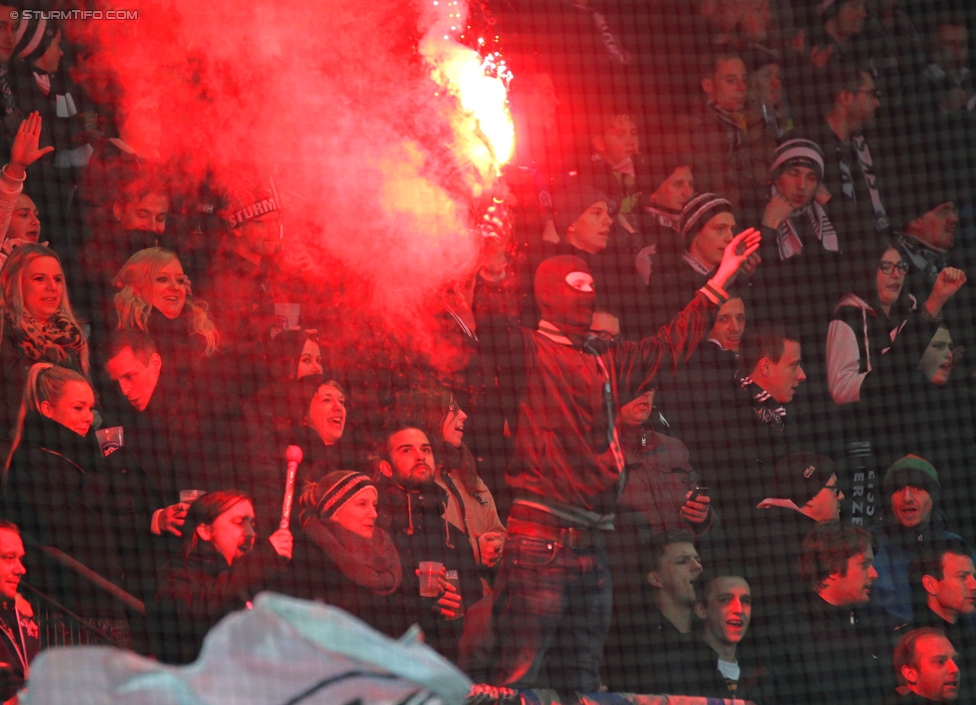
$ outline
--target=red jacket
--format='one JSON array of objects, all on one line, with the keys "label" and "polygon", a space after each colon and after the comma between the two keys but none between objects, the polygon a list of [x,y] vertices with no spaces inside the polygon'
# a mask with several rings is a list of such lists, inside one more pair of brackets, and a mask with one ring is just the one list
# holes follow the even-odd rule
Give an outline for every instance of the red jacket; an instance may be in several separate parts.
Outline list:
[{"label": "red jacket", "polygon": [[[539,332],[519,329],[523,346],[525,377],[521,390],[515,460],[507,475],[508,482],[524,497],[570,508],[583,509],[601,515],[612,515],[618,498],[620,474],[609,444],[608,429],[610,423],[604,391],[606,379],[596,356],[575,346],[556,342]],[[676,317],[653,336],[637,342],[622,341],[610,345],[599,357],[609,374],[613,407],[617,407],[618,389],[649,389],[663,363],[673,371],[687,359],[711,326],[710,309],[715,306],[700,292]]]}]

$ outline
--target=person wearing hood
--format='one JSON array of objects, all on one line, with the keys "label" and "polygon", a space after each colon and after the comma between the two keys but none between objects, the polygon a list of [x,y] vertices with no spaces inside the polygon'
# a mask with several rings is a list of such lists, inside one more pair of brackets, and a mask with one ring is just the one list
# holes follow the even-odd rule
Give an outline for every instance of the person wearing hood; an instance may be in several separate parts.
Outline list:
[{"label": "person wearing hood", "polygon": [[910,580],[910,564],[923,548],[935,541],[961,537],[947,529],[944,514],[937,508],[941,498],[942,488],[936,468],[925,459],[914,455],[907,455],[890,466],[884,476],[883,491],[889,502],[889,511],[885,512],[884,522],[869,529],[877,537],[877,548],[874,566],[878,573],[872,592],[872,601],[898,619],[908,622],[913,619],[912,587]]},{"label": "person wearing hood", "polygon": [[[378,463],[378,481],[377,525],[390,535],[400,558],[402,576],[399,591],[407,605],[418,605],[410,611],[425,633],[425,642],[453,663],[458,662],[465,610],[482,598],[482,588],[471,545],[463,532],[449,522],[445,515],[447,492],[436,483],[436,461],[428,438],[415,422],[403,421],[397,423],[387,436]],[[438,575],[440,591],[437,597],[420,597],[420,562],[435,562],[441,564],[444,572]],[[459,586],[447,583],[446,571],[457,571]]]},{"label": "person wearing hood", "polygon": [[646,392],[661,369],[677,369],[689,356],[711,327],[710,313],[728,298],[722,289],[759,245],[758,233],[750,229],[731,240],[716,271],[675,319],[653,336],[636,343],[625,341],[605,343],[590,332],[596,295],[593,273],[582,258],[563,255],[544,260],[536,272],[534,286],[542,317],[536,330],[521,329],[510,320],[479,321],[483,360],[491,365],[494,359],[508,367],[507,386],[519,392],[519,418],[516,436],[516,457],[506,477],[518,496],[509,515],[508,536],[496,585],[495,634],[498,639],[492,680],[495,684],[520,687],[536,685],[558,629],[570,634],[548,665],[552,686],[569,691],[595,691],[599,686],[599,664],[607,632],[612,598],[605,533],[613,528],[613,515],[625,475],[625,462],[614,423],[621,384]]}]

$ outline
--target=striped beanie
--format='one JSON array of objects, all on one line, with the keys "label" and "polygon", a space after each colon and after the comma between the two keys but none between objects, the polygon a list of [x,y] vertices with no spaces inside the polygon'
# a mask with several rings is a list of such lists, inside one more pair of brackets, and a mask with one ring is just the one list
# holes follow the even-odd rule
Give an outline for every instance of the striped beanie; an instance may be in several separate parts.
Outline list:
[{"label": "striped beanie", "polygon": [[20,21],[17,27],[13,55],[29,64],[43,56],[60,30],[55,20],[50,21],[44,16],[50,13],[33,10],[30,19]]},{"label": "striped beanie", "polygon": [[679,223],[679,229],[686,243],[690,243],[706,223],[713,217],[722,213],[732,213],[734,210],[731,203],[726,199],[714,193],[702,193],[694,196],[686,203],[681,212]]},{"label": "striped beanie", "polygon": [[375,485],[367,475],[353,471],[333,471],[326,475],[310,489],[312,496],[315,501],[313,516],[317,516],[324,520],[331,520],[336,513],[362,491],[371,488],[375,489]]},{"label": "striped beanie", "polygon": [[823,180],[824,164],[824,157],[821,148],[813,141],[798,138],[788,140],[779,145],[773,154],[773,159],[770,169],[770,177],[774,180],[780,176],[786,169],[797,166],[805,167],[814,171],[819,179]]}]

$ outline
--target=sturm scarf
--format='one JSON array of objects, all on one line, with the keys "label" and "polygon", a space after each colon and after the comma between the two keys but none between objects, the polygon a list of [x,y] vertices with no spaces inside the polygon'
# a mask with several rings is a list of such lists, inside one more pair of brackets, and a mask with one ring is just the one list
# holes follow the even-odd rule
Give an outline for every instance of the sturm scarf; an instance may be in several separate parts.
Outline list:
[{"label": "sturm scarf", "polygon": [[8,313],[7,319],[12,340],[25,356],[35,362],[50,362],[61,365],[71,362],[68,366],[80,369],[81,353],[86,341],[82,330],[62,313],[56,313],[43,325],[26,311],[22,314],[19,326]]},{"label": "sturm scarf", "polygon": [[824,209],[816,200],[811,200],[807,205],[792,212],[779,226],[777,240],[778,249],[781,260],[785,260],[800,253],[805,244],[800,234],[797,230],[797,224],[808,225],[825,250],[836,252],[840,251],[837,234]]},{"label": "sturm scarf", "polygon": [[[876,183],[876,177],[873,171],[873,159],[869,148],[863,135],[855,132],[851,137],[851,145],[857,156],[858,163],[868,190],[874,215],[875,227],[878,232],[884,232],[891,225],[878,191]],[[842,150],[838,144],[838,156],[842,191],[845,199],[857,201],[856,191],[850,166],[844,160]]]},{"label": "sturm scarf", "polygon": [[750,394],[753,404],[753,410],[759,422],[772,427],[782,429],[786,413],[785,406],[774,400],[770,394],[753,381],[750,377],[746,376],[738,380],[739,385]]}]

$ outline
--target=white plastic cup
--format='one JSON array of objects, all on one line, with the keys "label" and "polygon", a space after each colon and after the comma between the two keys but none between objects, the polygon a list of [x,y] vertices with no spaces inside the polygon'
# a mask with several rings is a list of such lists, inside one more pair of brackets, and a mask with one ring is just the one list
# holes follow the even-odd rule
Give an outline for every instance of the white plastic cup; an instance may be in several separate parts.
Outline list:
[{"label": "white plastic cup", "polygon": [[437,598],[441,592],[439,580],[444,571],[444,566],[442,563],[430,561],[421,561],[419,564],[419,592],[421,597]]},{"label": "white plastic cup", "polygon": [[[455,588],[460,596],[461,593],[461,589],[458,571],[454,570],[446,571],[445,580]],[[465,608],[462,600],[462,602],[456,614],[452,619],[458,619],[463,617],[465,613]]]},{"label": "white plastic cup", "polygon": [[301,304],[297,303],[274,303],[275,311],[276,327],[286,330],[297,329],[299,326],[299,321],[301,309]]},{"label": "white plastic cup", "polygon": [[95,435],[103,456],[107,457],[124,445],[124,430],[122,426],[115,426],[96,430]]},{"label": "white plastic cup", "polygon": [[197,489],[187,489],[179,491],[179,503],[189,505],[207,492]]}]

